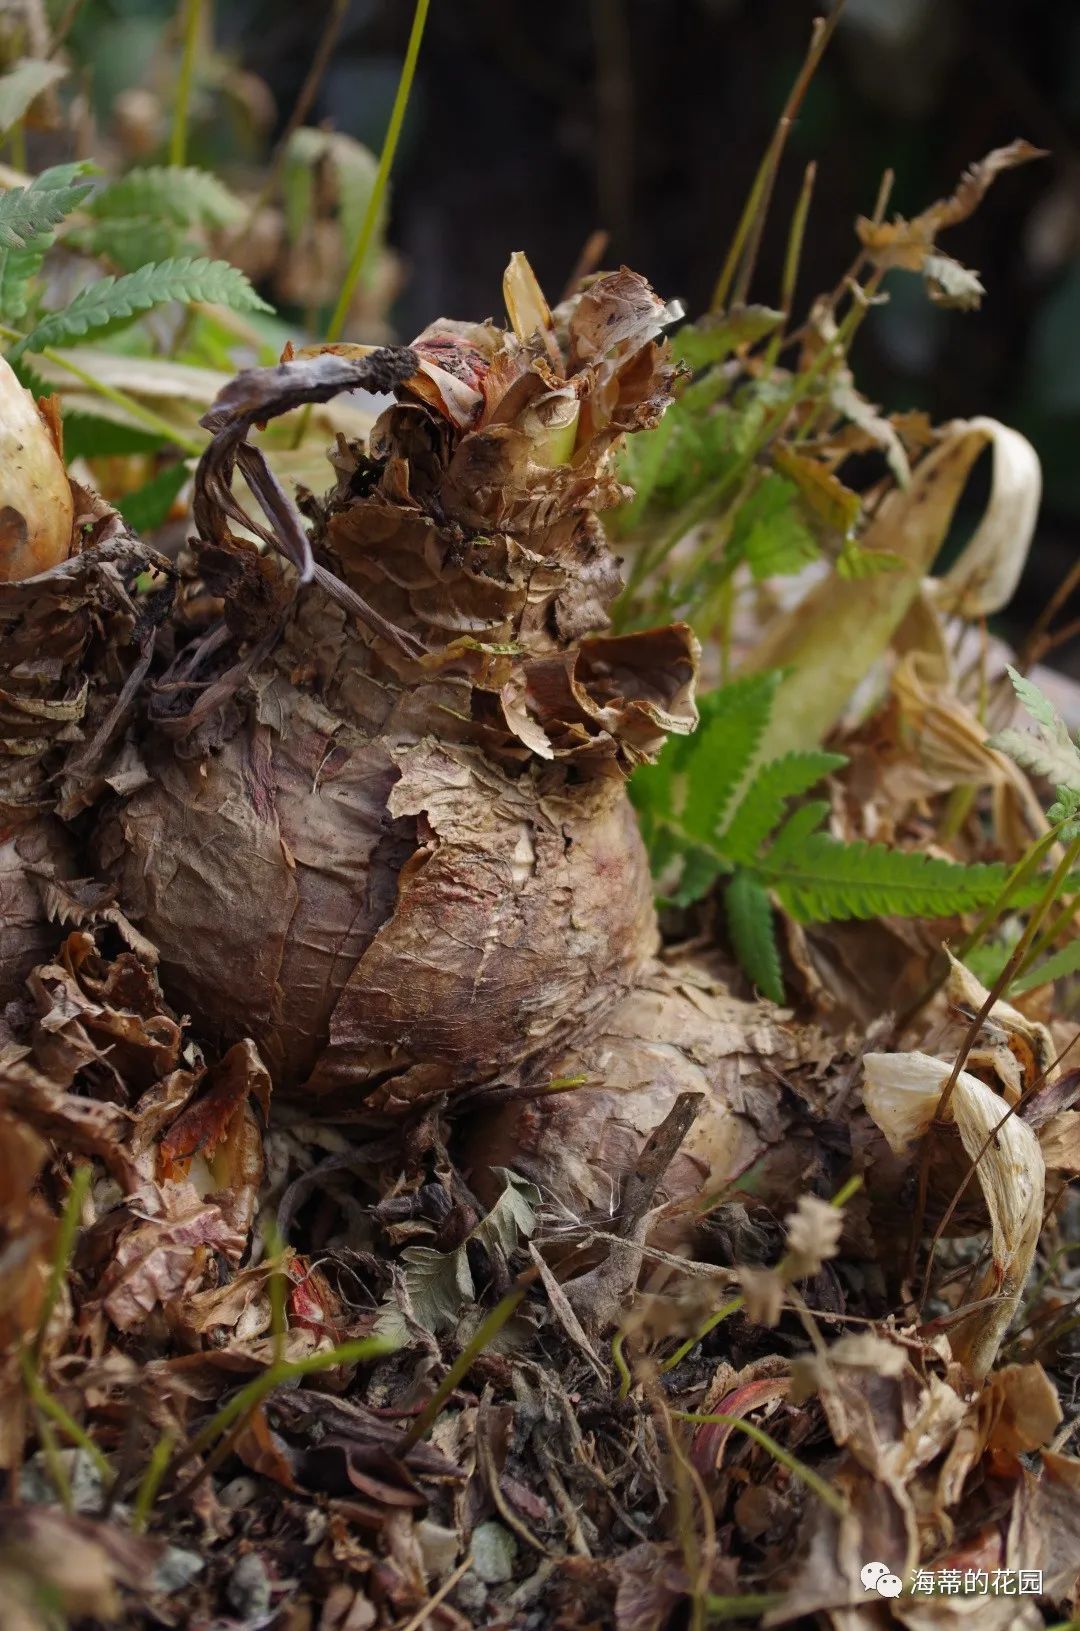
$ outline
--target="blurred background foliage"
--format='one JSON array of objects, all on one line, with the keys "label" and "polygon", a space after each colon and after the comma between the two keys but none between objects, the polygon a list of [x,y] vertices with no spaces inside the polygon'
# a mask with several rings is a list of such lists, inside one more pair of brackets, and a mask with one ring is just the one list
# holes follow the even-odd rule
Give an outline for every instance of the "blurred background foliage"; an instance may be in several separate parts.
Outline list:
[{"label": "blurred background foliage", "polygon": [[[352,336],[407,338],[436,315],[479,318],[496,312],[507,251],[525,248],[544,286],[557,295],[595,228],[611,233],[605,263],[627,261],[694,313],[704,310],[756,166],[804,52],[815,5],[789,0],[434,0],[394,176],[385,262],[368,278],[369,303],[353,314]],[[759,259],[755,298],[775,302],[790,217],[807,159],[820,164],[796,298],[831,287],[853,254],[855,216],[870,212],[883,170],[897,172],[890,208],[908,216],[949,191],[968,162],[1019,135],[1051,150],[1048,160],[1005,178],[949,245],[965,264],[979,269],[988,292],[979,312],[963,315],[935,309],[912,278],[894,272],[885,283],[891,299],[862,329],[854,354],[863,393],[895,410],[921,406],[936,420],[989,413],[1025,431],[1044,459],[1046,495],[1038,540],[1011,617],[1014,628],[1034,614],[1075,557],[1080,496],[1080,7],[1055,0],[851,0],[791,137]],[[395,89],[412,10],[403,0],[204,0],[187,157],[254,197],[263,184],[267,156],[285,129],[323,38],[332,43],[306,122],[353,136],[378,152]],[[120,164],[164,161],[181,44],[171,0],[50,0],[45,23],[63,32],[85,107],[85,152],[113,143]],[[310,263],[283,274],[274,240],[260,247],[256,231],[241,261],[288,317],[312,319]],[[6,59],[26,53],[41,5],[10,0],[2,7]],[[48,128],[30,135],[30,167],[50,162]],[[1080,644],[1062,650],[1064,665],[1080,670]],[[332,302],[333,266],[317,302],[323,310]]]}]

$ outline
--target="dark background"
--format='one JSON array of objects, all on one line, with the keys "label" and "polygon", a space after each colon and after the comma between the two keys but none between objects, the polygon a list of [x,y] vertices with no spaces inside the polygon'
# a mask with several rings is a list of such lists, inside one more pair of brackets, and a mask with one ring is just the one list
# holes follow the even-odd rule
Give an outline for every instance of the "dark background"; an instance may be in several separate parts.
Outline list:
[{"label": "dark background", "polygon": [[[753,173],[803,54],[816,7],[799,0],[434,0],[394,180],[389,240],[404,258],[406,277],[390,318],[403,339],[437,315],[480,317],[500,311],[500,277],[510,249],[525,248],[548,292],[558,295],[590,231],[601,225],[612,233],[607,262],[625,260],[695,312],[705,307]],[[787,224],[807,159],[819,162],[799,288],[800,302],[835,283],[854,252],[853,219],[871,210],[883,169],[897,172],[891,208],[910,215],[953,188],[966,164],[1019,135],[1053,151],[1050,158],[1001,177],[974,218],[945,236],[944,248],[981,273],[989,294],[976,314],[944,312],[929,306],[915,277],[890,276],[891,302],[864,325],[854,358],[863,392],[890,408],[924,407],[937,419],[984,412],[1016,425],[1034,440],[1045,463],[1046,497],[1040,534],[1015,614],[1022,621],[1037,609],[1074,555],[1080,530],[1080,5],[1071,0],[851,0],[790,139],[759,264],[755,298],[776,302]],[[311,120],[326,120],[379,149],[413,12],[410,0],[352,0]],[[323,0],[218,0],[213,35],[231,64],[260,76],[272,93],[278,130],[293,105],[330,8]],[[172,10],[151,0],[91,0],[72,39],[94,61],[97,95],[134,80]]]}]

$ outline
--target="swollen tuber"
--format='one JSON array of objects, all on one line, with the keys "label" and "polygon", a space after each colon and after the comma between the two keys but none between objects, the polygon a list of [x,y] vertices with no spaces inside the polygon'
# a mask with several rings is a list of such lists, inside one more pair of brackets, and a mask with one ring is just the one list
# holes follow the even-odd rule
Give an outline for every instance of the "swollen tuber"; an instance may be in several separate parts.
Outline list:
[{"label": "swollen tuber", "polygon": [[[668,402],[673,371],[657,335],[670,314],[642,279],[625,270],[600,279],[527,333],[536,302],[514,302],[521,333],[478,324],[435,323],[410,348],[351,357],[329,353],[239,375],[206,419],[215,437],[198,470],[195,506],[202,585],[221,598],[222,618],[182,651],[152,701],[133,786],[101,822],[97,854],[126,911],[160,950],[164,986],[215,1046],[253,1036],[281,1088],[304,1087],[385,1112],[508,1075],[594,1025],[630,990],[658,944],[647,862],[625,789],[625,769],[659,751],[667,731],[692,729],[696,642],[682,625],[614,639],[605,629],[620,577],[597,514],[623,496],[610,462],[620,435],[656,424]],[[337,446],[336,483],[305,524],[245,434],[259,420],[360,384],[397,393],[366,446]],[[234,470],[242,472],[266,516],[264,553],[232,528]]]}]

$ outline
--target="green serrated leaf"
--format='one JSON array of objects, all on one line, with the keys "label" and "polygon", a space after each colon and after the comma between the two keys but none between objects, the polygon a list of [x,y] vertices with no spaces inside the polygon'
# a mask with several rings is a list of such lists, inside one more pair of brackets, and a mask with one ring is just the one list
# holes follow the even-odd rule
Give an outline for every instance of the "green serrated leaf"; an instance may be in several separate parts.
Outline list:
[{"label": "green serrated leaf", "polygon": [[747,563],[755,580],[761,581],[774,576],[794,574],[820,556],[818,541],[802,517],[798,487],[786,477],[770,472],[739,508],[728,547],[728,557]]},{"label": "green serrated leaf", "polygon": [[1009,666],[1008,673],[1017,697],[1039,729],[1033,733],[1009,727],[988,740],[988,746],[1005,753],[1025,769],[1052,782],[1059,791],[1080,790],[1080,754],[1060,713],[1036,684]]},{"label": "green serrated leaf", "polygon": [[520,1239],[530,1237],[535,1230],[537,1213],[542,1197],[538,1187],[507,1168],[492,1168],[493,1172],[503,1180],[504,1187],[497,1201],[473,1232],[471,1238],[479,1241],[489,1253],[497,1250],[506,1256],[517,1249]]},{"label": "green serrated leaf", "polygon": [[772,671],[740,679],[703,697],[699,705],[700,721],[696,735],[675,742],[675,772],[684,778],[684,790],[679,814],[683,827],[693,837],[706,842],[715,838],[730,804],[749,771],[769,719],[781,675]]},{"label": "green serrated leaf", "polygon": [[783,848],[778,841],[759,863],[758,872],[772,887],[784,908],[800,922],[814,922],[894,916],[942,918],[990,904],[1000,890],[1003,870],[994,866],[958,864],[920,852],[907,852],[861,841],[844,844],[823,831],[790,834]]},{"label": "green serrated leaf", "polygon": [[1064,736],[1041,729],[1038,734],[1010,726],[988,739],[987,745],[1011,758],[1022,768],[1059,786],[1080,788],[1080,754],[1065,732]]},{"label": "green serrated leaf", "polygon": [[[409,1246],[403,1253],[406,1288],[416,1320],[433,1334],[456,1326],[464,1310],[477,1299],[465,1241],[453,1251],[444,1254],[425,1246]],[[542,1193],[534,1184],[507,1169],[495,1169],[504,1178],[504,1187],[497,1202],[467,1238],[482,1245],[489,1254],[508,1256],[534,1231]]]},{"label": "green serrated leaf", "polygon": [[1016,979],[1009,988],[1009,995],[1021,995],[1048,983],[1080,972],[1080,937],[1076,937],[1066,946]]},{"label": "green serrated leaf", "polygon": [[65,243],[85,254],[103,259],[127,272],[136,272],[149,261],[164,261],[181,253],[189,247],[184,230],[167,218],[150,219],[142,218],[121,218],[91,222],[65,233]]},{"label": "green serrated leaf", "polygon": [[802,795],[833,771],[842,767],[847,761],[842,755],[820,751],[799,752],[795,751],[762,766],[751,782],[725,828],[722,839],[724,850],[736,861],[747,865],[753,862],[761,845],[773,832],[779,823],[789,800]]},{"label": "green serrated leaf", "polygon": [[0,196],[0,317],[9,321],[20,321],[30,307],[30,288],[55,240],[54,228],[79,205],[90,189],[90,182],[77,179],[90,171],[91,166],[83,163],[70,163],[52,167],[44,171],[25,187],[12,189]]},{"label": "green serrated leaf", "polygon": [[25,187],[14,187],[0,194],[0,245],[10,249],[24,249],[36,239],[56,226],[82,201],[90,189],[90,182],[75,179],[87,173],[89,166],[80,163],[55,166],[43,172]]},{"label": "green serrated leaf", "polygon": [[768,892],[757,877],[749,871],[738,870],[726,888],[725,895],[726,916],[732,943],[744,972],[760,992],[778,1004],[785,1000],[779,951],[776,941],[772,907]]},{"label": "green serrated leaf", "polygon": [[752,305],[704,317],[679,329],[672,339],[672,350],[676,359],[694,370],[723,361],[742,345],[751,344],[771,333],[784,321],[784,313],[758,305]]},{"label": "green serrated leaf", "polygon": [[246,206],[218,178],[209,172],[191,166],[153,166],[134,168],[96,193],[86,208],[97,219],[114,221],[123,219],[166,220],[183,227],[199,224],[221,227],[235,226],[245,218]]},{"label": "green serrated leaf", "polygon": [[466,1252],[463,1248],[444,1254],[428,1246],[414,1245],[405,1248],[402,1254],[405,1286],[414,1316],[419,1324],[435,1335],[457,1326],[462,1310],[475,1301],[476,1291]]},{"label": "green serrated leaf", "polygon": [[270,311],[270,307],[259,297],[244,274],[224,261],[185,257],[144,265],[139,271],[119,277],[104,277],[80,291],[65,309],[47,314],[13,349],[13,356],[116,329],[152,308],[175,301],[185,303],[200,301],[224,304],[239,310]]},{"label": "green serrated leaf", "polygon": [[1061,729],[1064,723],[1058,711],[1050,700],[1034,682],[1022,675],[1011,665],[1007,665],[1007,671],[1017,698],[1034,720],[1052,730],[1056,731]]},{"label": "green serrated leaf", "polygon": [[67,76],[68,69],[58,62],[26,58],[0,77],[0,135],[4,134],[22,118],[39,95],[51,86]]},{"label": "green serrated leaf", "polygon": [[141,534],[151,533],[166,521],[175,501],[190,473],[185,463],[181,461],[167,467],[142,486],[128,493],[117,502],[117,508],[132,530]]}]

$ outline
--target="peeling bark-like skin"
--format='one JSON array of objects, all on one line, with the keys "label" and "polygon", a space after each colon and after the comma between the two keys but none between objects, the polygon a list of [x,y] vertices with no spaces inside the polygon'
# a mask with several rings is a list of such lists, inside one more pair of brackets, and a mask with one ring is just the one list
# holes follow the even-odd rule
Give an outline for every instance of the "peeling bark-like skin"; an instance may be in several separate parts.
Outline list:
[{"label": "peeling bark-like skin", "polygon": [[[809,1034],[805,1027],[785,1024],[783,1015],[769,1004],[737,999],[691,963],[669,966],[654,960],[643,970],[632,992],[608,1013],[594,1033],[576,1037],[532,1074],[533,1095],[478,1113],[464,1130],[461,1162],[479,1199],[493,1205],[505,1184],[500,1170],[510,1166],[539,1185],[546,1198],[575,1219],[617,1212],[621,1182],[632,1173],[648,1134],[663,1121],[681,1092],[705,1094],[702,1110],[667,1170],[655,1204],[710,1192],[715,1196],[782,1139],[788,1118],[782,1110],[775,1075],[805,1061]],[[571,1091],[544,1092],[549,1081],[581,1082]]]},{"label": "peeling bark-like skin", "polygon": [[[132,714],[136,690],[149,665],[156,628],[168,612],[172,597],[171,572],[163,559],[127,532],[120,516],[94,494],[70,482],[71,510],[75,517],[74,553],[49,569],[15,581],[0,582],[0,1005],[19,996],[28,970],[54,951],[63,931],[49,920],[46,897],[49,879],[76,877],[83,868],[74,841],[55,817],[70,819],[93,804],[104,788],[104,765],[111,760]],[[140,591],[136,581],[150,569],[157,574],[157,587]]]},{"label": "peeling bark-like skin", "polygon": [[[435,324],[409,348],[350,359],[331,353],[237,376],[206,420],[215,437],[200,466],[195,507],[202,595],[220,595],[224,622],[181,653],[152,700],[140,764],[126,760],[122,796],[99,824],[95,853],[127,913],[160,951],[163,988],[216,1048],[253,1036],[279,1087],[302,1088],[387,1114],[522,1070],[525,1063],[594,1028],[629,989],[658,944],[647,863],[625,788],[625,770],[659,752],[668,732],[692,729],[697,645],[684,625],[613,638],[606,617],[621,580],[597,513],[622,497],[609,457],[621,435],[657,423],[669,399],[673,371],[656,337],[668,314],[644,281],[624,270],[598,281],[556,314],[552,332],[526,340],[485,325]],[[357,384],[398,392],[366,448],[339,446],[333,456],[338,480],[307,528],[245,434],[256,421]],[[267,518],[265,554],[231,530],[233,472],[241,471]]]},{"label": "peeling bark-like skin", "polygon": [[24,995],[25,980],[35,966],[51,957],[61,931],[48,920],[44,891],[51,877],[72,877],[77,869],[72,842],[59,822],[45,813],[22,825],[14,835],[0,842],[0,1009]]}]

